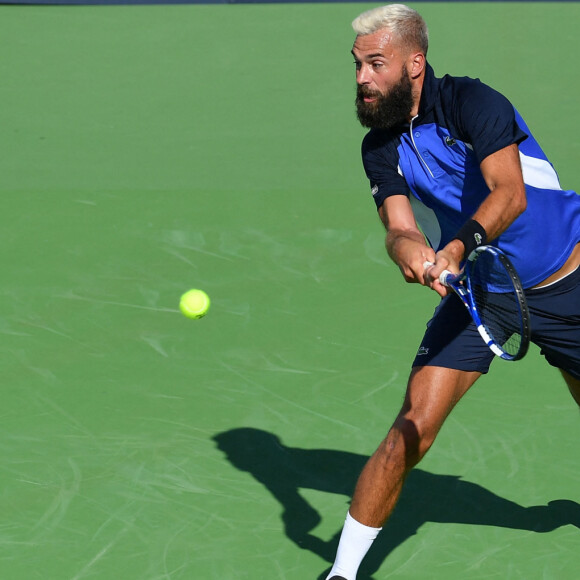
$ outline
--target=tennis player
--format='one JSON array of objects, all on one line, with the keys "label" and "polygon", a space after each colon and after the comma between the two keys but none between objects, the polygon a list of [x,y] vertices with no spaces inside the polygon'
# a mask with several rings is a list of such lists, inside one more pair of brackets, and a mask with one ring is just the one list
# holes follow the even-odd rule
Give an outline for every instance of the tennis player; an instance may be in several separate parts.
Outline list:
[{"label": "tennis player", "polygon": [[[442,296],[414,360],[403,405],[388,434],[361,472],[343,530],[335,562],[326,579],[353,580],[365,555],[394,508],[407,475],[428,451],[450,411],[480,376],[488,371],[493,355],[482,340],[461,301],[437,281],[444,268],[458,274],[464,259],[479,245],[492,243],[504,251],[517,269],[526,293],[531,316],[532,340],[539,346],[548,363],[560,369],[574,399],[580,406],[580,195],[562,189],[553,167],[517,111],[503,95],[475,79],[446,76],[438,79],[427,61],[428,30],[420,14],[408,7],[396,3],[363,13],[352,23],[356,36],[352,52],[356,66],[357,112],[361,124],[370,129],[362,144],[363,163],[380,217],[385,227],[387,253],[399,267],[405,280],[429,287]],[[424,271],[425,261],[435,264]]]}]

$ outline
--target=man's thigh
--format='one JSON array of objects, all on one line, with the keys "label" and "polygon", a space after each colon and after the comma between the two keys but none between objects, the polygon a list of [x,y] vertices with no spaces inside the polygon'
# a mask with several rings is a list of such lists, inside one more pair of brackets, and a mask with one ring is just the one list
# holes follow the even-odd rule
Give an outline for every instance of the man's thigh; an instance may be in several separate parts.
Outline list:
[{"label": "man's thigh", "polygon": [[541,348],[541,352],[550,364],[566,372],[573,377],[580,380],[580,268],[567,277],[547,287],[527,291],[526,294],[531,317],[532,341]]}]

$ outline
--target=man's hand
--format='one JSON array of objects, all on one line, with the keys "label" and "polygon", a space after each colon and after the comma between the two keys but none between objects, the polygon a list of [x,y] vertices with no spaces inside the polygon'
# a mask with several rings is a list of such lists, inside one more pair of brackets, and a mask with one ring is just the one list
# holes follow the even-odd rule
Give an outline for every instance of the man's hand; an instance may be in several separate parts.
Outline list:
[{"label": "man's hand", "polygon": [[423,265],[425,266],[424,275],[424,285],[430,288],[436,292],[442,297],[444,297],[449,294],[450,290],[439,281],[439,277],[442,272],[448,268],[441,267],[440,263],[435,263],[427,262]]},{"label": "man's hand", "polygon": [[404,278],[407,283],[418,283],[426,286],[424,263],[435,261],[435,253],[430,247],[426,245],[424,239],[406,232],[390,232],[387,236],[387,248],[391,257],[398,266]]},{"label": "man's hand", "polygon": [[439,295],[443,297],[449,294],[451,290],[440,283],[439,278],[442,272],[447,270],[454,274],[459,274],[459,264],[463,251],[463,243],[458,240],[452,240],[449,244],[435,255],[435,258],[431,265],[426,268],[424,276],[425,280],[425,285],[436,291]]}]

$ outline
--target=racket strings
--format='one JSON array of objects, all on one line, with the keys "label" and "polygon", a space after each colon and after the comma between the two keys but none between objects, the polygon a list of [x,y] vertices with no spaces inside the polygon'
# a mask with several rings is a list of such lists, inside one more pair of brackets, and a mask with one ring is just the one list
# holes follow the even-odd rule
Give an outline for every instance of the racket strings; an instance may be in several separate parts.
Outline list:
[{"label": "racket strings", "polygon": [[521,350],[524,337],[524,329],[522,325],[522,312],[521,301],[516,290],[512,276],[499,256],[485,251],[479,256],[473,266],[471,278],[471,292],[482,323],[489,334],[502,350],[510,355],[514,356]]},{"label": "racket strings", "polygon": [[510,355],[516,355],[520,350],[523,338],[519,303],[514,294],[507,294],[491,293],[479,286],[471,288],[480,318],[488,333],[499,346]]}]

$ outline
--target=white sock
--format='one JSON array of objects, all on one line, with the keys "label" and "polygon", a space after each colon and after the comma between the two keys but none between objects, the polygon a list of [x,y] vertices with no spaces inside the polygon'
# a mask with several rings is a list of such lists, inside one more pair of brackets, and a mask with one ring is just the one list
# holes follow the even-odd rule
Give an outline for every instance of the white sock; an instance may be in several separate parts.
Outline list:
[{"label": "white sock", "polygon": [[339,544],[335,561],[333,566],[326,580],[328,580],[334,576],[340,576],[348,580],[356,580],[356,574],[361,563],[371,546],[373,542],[382,528],[375,528],[363,525],[357,521],[348,513],[347,514]]}]

